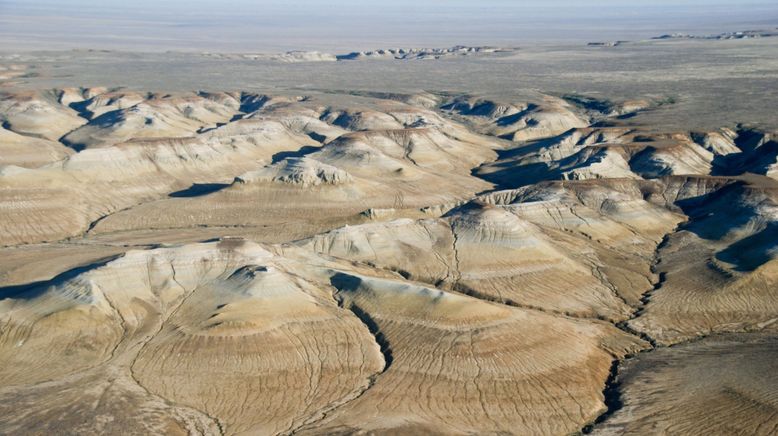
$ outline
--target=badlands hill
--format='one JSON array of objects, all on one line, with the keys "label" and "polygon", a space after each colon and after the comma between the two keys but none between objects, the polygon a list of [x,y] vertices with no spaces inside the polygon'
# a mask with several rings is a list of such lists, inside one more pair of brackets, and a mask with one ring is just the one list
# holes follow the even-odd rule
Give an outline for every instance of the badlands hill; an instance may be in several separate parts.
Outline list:
[{"label": "badlands hill", "polygon": [[[653,93],[606,98],[598,94],[526,92],[526,98],[462,92],[319,91],[259,92],[252,89],[192,91],[107,87],[5,87],[0,101],[0,434],[94,433],[99,434],[639,434],[772,434],[777,430],[778,384],[774,378],[778,323],[778,143],[773,130],[732,121],[712,128],[652,122],[681,102]],[[396,51],[410,59],[427,55]]]}]

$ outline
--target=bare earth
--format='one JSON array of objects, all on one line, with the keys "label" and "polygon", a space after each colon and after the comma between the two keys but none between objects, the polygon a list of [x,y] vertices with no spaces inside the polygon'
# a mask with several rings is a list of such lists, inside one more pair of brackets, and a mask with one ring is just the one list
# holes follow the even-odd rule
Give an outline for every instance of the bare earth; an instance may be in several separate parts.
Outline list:
[{"label": "bare earth", "polygon": [[341,56],[304,52],[275,55],[88,51],[0,53],[0,434],[617,434],[776,434],[778,426],[778,188],[778,39],[668,39],[614,45],[375,51]]}]

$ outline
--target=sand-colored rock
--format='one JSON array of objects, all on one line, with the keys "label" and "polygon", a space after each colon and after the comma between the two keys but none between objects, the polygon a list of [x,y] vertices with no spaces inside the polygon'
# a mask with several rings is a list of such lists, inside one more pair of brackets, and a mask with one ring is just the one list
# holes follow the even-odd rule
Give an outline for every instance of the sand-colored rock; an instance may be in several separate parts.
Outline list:
[{"label": "sand-colored rock", "polygon": [[[225,240],[208,244],[130,252],[101,266],[17,291],[3,300],[2,370],[0,393],[45,401],[51,393],[34,384],[50,379],[50,389],[60,391],[79,413],[87,413],[91,386],[70,384],[115,375],[115,384],[104,387],[105,408],[116,408],[119,400],[134,406],[120,413],[125,419],[138,419],[132,410],[162,409],[167,415],[178,408],[203,411],[198,415],[214,416],[223,431],[271,434],[303,424],[331,405],[359,392],[383,366],[383,357],[366,327],[354,316],[339,307],[330,295],[326,284],[314,285],[295,277],[264,248],[238,240]],[[130,430],[140,433],[144,425],[140,419]],[[290,397],[290,386],[300,396]],[[6,423],[3,431],[11,430],[13,423]],[[194,353],[191,359],[181,353]],[[39,359],[45,349],[47,358]]]},{"label": "sand-colored rock", "polygon": [[118,147],[89,149],[73,155],[56,164],[25,172],[0,176],[0,202],[3,206],[5,231],[0,237],[0,243],[4,245],[62,239],[80,234],[101,217],[142,202],[163,198],[172,192],[183,190],[199,182],[230,181],[238,174],[260,167],[276,153],[287,150],[295,150],[310,142],[309,138],[293,134],[277,122],[261,120],[246,120],[235,123],[228,128],[214,130],[196,138],[174,139],[160,139],[130,142]]},{"label": "sand-colored rock", "polygon": [[[778,316],[778,198],[776,192],[778,144],[769,130],[740,124],[678,127],[655,122],[676,99],[665,96],[546,95],[537,91],[466,94],[449,91],[358,89],[321,89],[307,85],[271,94],[246,90],[169,92],[107,86],[7,91],[0,103],[0,433],[197,434],[574,434],[578,432],[694,434],[697,429],[770,434],[774,426],[773,388],[767,377]],[[346,59],[307,51],[272,56],[195,54],[198,62],[291,72],[317,68],[330,72],[372,71],[380,62],[317,64]],[[355,54],[353,58],[445,59],[435,65],[457,65],[456,58],[501,51],[456,46],[451,49],[391,49]]]},{"label": "sand-colored rock", "polygon": [[618,381],[621,387],[623,407],[593,433],[600,435],[626,435],[652,433],[695,434],[771,434],[778,431],[778,422],[775,411],[778,406],[776,399],[775,365],[777,349],[775,336],[755,334],[747,335],[731,334],[711,337],[694,343],[662,349],[627,360],[625,366],[620,372]]},{"label": "sand-colored rock", "polygon": [[778,313],[773,291],[778,284],[776,222],[778,218],[775,197],[775,187],[758,185],[753,182],[730,180],[702,195],[678,201],[690,220],[667,238],[658,254],[657,270],[662,276],[661,287],[652,293],[645,311],[630,324],[635,328],[643,331],[662,343],[674,343],[717,332],[775,329]]},{"label": "sand-colored rock", "polygon": [[290,156],[259,170],[239,174],[235,182],[216,192],[190,198],[176,198],[142,205],[102,220],[94,229],[95,233],[142,228],[163,228],[193,226],[203,223],[225,226],[244,225],[265,226],[283,222],[287,230],[298,229],[303,237],[362,220],[361,212],[370,209],[417,210],[430,205],[452,203],[465,200],[491,185],[469,175],[471,167],[495,157],[496,144],[488,139],[465,131],[461,126],[453,125],[445,128],[426,127],[346,133],[312,151],[301,158]]},{"label": "sand-colored rock", "polygon": [[[54,392],[80,416],[105,413],[133,423],[127,431],[136,432],[156,428],[218,425],[225,433],[271,434],[336,421],[363,403],[372,410],[371,397],[404,404],[403,408],[391,407],[360,425],[366,428],[433,428],[443,423],[476,431],[490,431],[520,425],[539,431],[569,431],[596,416],[602,408],[600,389],[612,359],[645,345],[603,322],[580,321],[505,306],[385,278],[364,276],[370,269],[357,269],[287,249],[282,257],[257,245],[236,238],[216,242],[150,250],[132,250],[115,260],[16,291],[3,300],[2,366],[0,396],[32,402],[28,417],[74,425],[49,405]],[[444,363],[451,353],[462,353],[462,359],[472,359],[467,382],[431,387],[429,401],[448,402],[453,411],[442,414],[400,399],[437,378],[451,378],[461,370],[457,359]],[[517,379],[503,384],[502,396],[480,402],[480,409],[470,409],[480,390],[505,377]],[[540,358],[532,349],[552,338],[556,348],[532,366],[504,363]],[[556,405],[528,413],[502,403],[508,398],[516,405],[529,402]],[[584,372],[560,386],[559,377],[578,363]],[[447,353],[426,339],[445,333],[450,345]],[[399,383],[407,386],[387,397],[379,393]],[[439,368],[420,372],[419,357]],[[94,391],[102,392],[98,406],[89,406]],[[547,386],[533,393],[522,387],[538,383]],[[25,419],[3,423],[6,432]],[[471,417],[453,425],[451,418],[463,419],[464,411]],[[118,401],[133,406],[125,410],[118,409]],[[450,393],[463,388],[461,397]]]},{"label": "sand-colored rock", "polygon": [[69,107],[59,104],[56,91],[45,91],[39,92],[26,91],[15,93],[3,93],[0,97],[0,120],[4,128],[20,134],[54,141],[58,141],[62,136],[88,122],[84,118],[80,117],[76,111]]},{"label": "sand-colored rock", "polygon": [[10,165],[28,168],[34,168],[62,160],[74,152],[72,150],[57,142],[39,138],[24,136],[7,129],[0,128],[0,166],[6,166]]},{"label": "sand-colored rock", "polygon": [[[224,94],[202,94],[178,96],[154,95],[128,107],[117,96],[108,101],[111,110],[101,105],[98,100],[84,107],[94,113],[89,123],[64,135],[62,140],[76,148],[90,148],[118,144],[132,139],[153,138],[187,137],[204,128],[213,127],[220,123],[225,123],[238,113],[241,103],[235,95]],[[91,105],[106,109],[99,111],[94,111]]]},{"label": "sand-colored rock", "polygon": [[548,96],[544,96],[541,101],[528,103],[506,103],[476,98],[460,98],[445,104],[443,108],[463,116],[475,125],[482,132],[519,142],[554,136],[575,128],[586,127],[588,124],[584,117],[575,113],[572,107],[562,99]]},{"label": "sand-colored rock", "polygon": [[[305,429],[301,433],[346,432],[457,434],[505,432],[563,434],[577,430],[580,422],[590,420],[602,410],[600,394],[591,387],[599,386],[612,357],[640,347],[640,343],[609,326],[562,319],[540,313],[511,308],[437,290],[384,280],[341,274],[333,276],[332,283],[338,290],[336,298],[372,325],[386,356],[391,356],[391,362],[367,392]],[[547,409],[540,404],[554,405]]]},{"label": "sand-colored rock", "polygon": [[680,216],[640,199],[641,194],[632,181],[623,181],[632,185],[634,198],[614,190],[598,189],[597,185],[577,187],[577,197],[564,190],[556,192],[549,187],[545,191],[497,193],[484,197],[494,205],[468,205],[448,213],[444,219],[415,221],[407,219],[345,227],[299,242],[302,246],[339,258],[353,260],[399,272],[410,279],[450,288],[494,301],[580,316],[624,320],[639,302],[641,295],[651,289],[654,277],[650,269],[654,251],[664,235],[681,220]]}]

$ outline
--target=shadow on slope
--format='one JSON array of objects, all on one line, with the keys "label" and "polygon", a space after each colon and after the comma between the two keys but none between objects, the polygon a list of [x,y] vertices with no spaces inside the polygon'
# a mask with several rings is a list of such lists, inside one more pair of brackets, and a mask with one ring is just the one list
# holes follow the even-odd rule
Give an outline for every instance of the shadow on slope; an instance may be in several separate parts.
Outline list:
[{"label": "shadow on slope", "polygon": [[778,223],[772,222],[764,230],[742,239],[716,254],[716,259],[735,265],[735,270],[743,272],[752,271],[771,260],[778,255]]},{"label": "shadow on slope", "polygon": [[179,198],[188,198],[201,196],[217,192],[229,186],[229,183],[195,183],[188,188],[178,191],[170,193],[168,197]]},{"label": "shadow on slope", "polygon": [[279,152],[274,154],[271,159],[271,163],[274,164],[288,158],[300,158],[305,156],[309,154],[320,150],[320,147],[316,146],[310,146],[306,145],[297,150],[291,151],[285,151]]},{"label": "shadow on slope", "polygon": [[742,151],[724,155],[716,155],[712,163],[712,175],[729,176],[738,175],[746,173],[767,174],[769,167],[778,161],[778,143],[763,132],[755,130],[741,128],[735,141],[735,145]]},{"label": "shadow on slope", "polygon": [[761,198],[769,188],[760,188],[741,181],[736,181],[708,194],[679,201],[675,203],[689,217],[689,221],[679,229],[694,233],[706,241],[729,244],[715,254],[716,259],[734,265],[734,270],[743,272],[752,271],[775,257],[778,250],[778,222],[773,220],[758,209],[758,205],[762,205],[770,200]]},{"label": "shadow on slope", "polygon": [[50,288],[56,286],[76,277],[81,274],[91,270],[99,268],[124,255],[122,254],[109,256],[94,262],[65,271],[52,278],[52,279],[12,286],[0,287],[0,301],[7,299],[33,299],[43,294]]}]

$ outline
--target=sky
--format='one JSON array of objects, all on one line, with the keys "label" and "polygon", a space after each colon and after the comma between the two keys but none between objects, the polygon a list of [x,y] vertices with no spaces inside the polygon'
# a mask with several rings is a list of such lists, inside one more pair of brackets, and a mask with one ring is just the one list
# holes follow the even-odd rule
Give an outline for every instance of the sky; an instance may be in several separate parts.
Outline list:
[{"label": "sky", "polygon": [[65,49],[119,49],[143,51],[184,50],[188,51],[267,52],[294,50],[348,51],[403,46],[500,45],[553,44],[622,39],[644,39],[666,33],[681,32],[706,34],[757,28],[775,28],[778,24],[778,1],[772,0],[632,0],[596,0],[584,1],[562,0],[400,0],[388,1],[358,0],[0,0],[0,50]]}]

